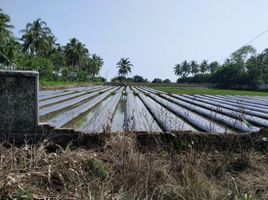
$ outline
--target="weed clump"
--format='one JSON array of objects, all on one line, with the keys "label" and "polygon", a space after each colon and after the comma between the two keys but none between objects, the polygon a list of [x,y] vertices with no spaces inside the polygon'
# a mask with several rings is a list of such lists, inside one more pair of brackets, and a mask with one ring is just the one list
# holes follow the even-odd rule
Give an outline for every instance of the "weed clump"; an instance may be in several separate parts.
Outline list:
[{"label": "weed clump", "polygon": [[104,146],[93,149],[86,149],[70,147],[64,148],[59,147],[51,149],[51,144],[45,142],[37,145],[17,147],[0,145],[0,199],[43,199],[47,198],[62,199],[130,199],[193,199],[267,199],[268,166],[265,155],[252,152],[237,152],[197,151],[190,148],[186,148],[179,152],[172,147],[168,149],[156,145],[154,149],[141,151],[134,137],[121,136],[117,135],[108,138]]}]

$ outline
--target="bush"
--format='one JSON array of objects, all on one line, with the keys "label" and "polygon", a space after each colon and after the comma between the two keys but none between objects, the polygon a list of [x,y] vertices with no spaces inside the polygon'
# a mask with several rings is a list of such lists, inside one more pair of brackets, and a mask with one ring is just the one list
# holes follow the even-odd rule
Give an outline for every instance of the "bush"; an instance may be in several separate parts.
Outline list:
[{"label": "bush", "polygon": [[76,67],[70,66],[66,67],[64,67],[62,71],[62,75],[61,75],[63,80],[66,81],[71,81],[86,82],[90,81],[97,82],[105,82],[106,80],[105,78],[101,77],[91,77],[87,71],[83,69],[80,69]]},{"label": "bush", "polygon": [[211,82],[216,83],[217,83],[219,87],[224,88],[232,88],[238,85],[248,84],[250,80],[249,79],[249,75],[244,70],[241,66],[234,64],[230,64],[232,65],[225,66],[221,68],[214,73],[211,78]]},{"label": "bush", "polygon": [[66,67],[64,67],[62,71],[62,79],[65,81],[75,81],[77,78],[77,73],[74,67],[70,66]]},{"label": "bush", "polygon": [[162,83],[162,80],[160,78],[156,78],[151,82],[154,83]]},{"label": "bush", "polygon": [[147,82],[147,79],[145,79],[141,76],[137,75],[135,75],[132,80],[134,81],[132,82],[142,83]]},{"label": "bush", "polygon": [[94,77],[90,79],[91,81],[96,82],[106,82],[107,81],[106,78],[100,76],[98,77]]},{"label": "bush", "polygon": [[170,79],[167,79],[163,80],[163,83],[168,84],[172,83],[171,82],[171,80]]},{"label": "bush", "polygon": [[177,82],[178,83],[210,83],[211,81],[211,75],[209,74],[196,74],[195,76],[191,77],[183,77],[178,79]]},{"label": "bush", "polygon": [[39,72],[39,75],[41,79],[53,80],[54,74],[53,76],[53,71],[54,69],[53,64],[51,60],[46,58],[33,56],[24,56],[20,58],[18,62],[18,69],[23,70],[34,70]]},{"label": "bush", "polygon": [[121,82],[125,81],[123,82],[127,81],[126,77],[122,76],[117,76],[119,77],[115,77],[111,79],[112,84],[113,83],[117,83]]}]

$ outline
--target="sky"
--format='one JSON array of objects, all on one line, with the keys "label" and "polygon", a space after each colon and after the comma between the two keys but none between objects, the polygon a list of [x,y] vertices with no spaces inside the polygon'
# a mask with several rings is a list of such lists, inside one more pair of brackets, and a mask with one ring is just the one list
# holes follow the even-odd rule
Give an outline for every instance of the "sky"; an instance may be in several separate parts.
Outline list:
[{"label": "sky", "polygon": [[[117,75],[116,63],[123,57],[129,58],[134,66],[130,76],[141,75],[150,80],[156,78],[176,80],[173,70],[174,65],[185,60],[195,60],[199,62],[205,59],[209,61],[222,61],[234,51],[268,28],[268,0],[262,0],[41,0],[0,0],[0,8],[11,17],[11,22],[15,27],[13,31],[16,37],[21,37],[20,30],[24,28],[27,23],[40,18],[50,27],[58,42],[65,45],[73,36],[84,43],[91,53],[96,53],[104,59],[104,65],[99,75],[109,79]],[[268,46],[268,32],[250,44],[260,52]]]}]

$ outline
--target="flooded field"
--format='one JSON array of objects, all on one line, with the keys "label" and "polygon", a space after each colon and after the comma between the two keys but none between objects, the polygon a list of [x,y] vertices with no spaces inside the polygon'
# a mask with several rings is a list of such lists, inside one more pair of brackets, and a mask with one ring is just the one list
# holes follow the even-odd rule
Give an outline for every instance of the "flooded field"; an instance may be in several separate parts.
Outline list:
[{"label": "flooded field", "polygon": [[104,86],[93,86],[91,87],[82,87],[63,90],[47,91],[40,91],[39,96],[39,112],[40,122],[48,124],[56,128],[71,128],[75,130],[87,133],[118,132],[162,132],[185,131],[199,131],[222,134],[227,133],[247,133],[256,132],[264,127],[268,128],[268,97],[262,97],[207,95],[183,95],[169,94],[146,87],[126,87]]}]

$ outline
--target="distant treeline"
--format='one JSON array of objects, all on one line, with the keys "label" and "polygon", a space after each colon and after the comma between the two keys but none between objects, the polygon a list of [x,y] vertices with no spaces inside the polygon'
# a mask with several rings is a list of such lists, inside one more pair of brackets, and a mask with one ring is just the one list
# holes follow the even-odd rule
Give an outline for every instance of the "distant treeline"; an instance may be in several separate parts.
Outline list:
[{"label": "distant treeline", "polygon": [[251,46],[244,46],[233,53],[230,58],[226,59],[222,65],[217,62],[208,63],[206,60],[199,64],[195,61],[185,61],[180,64],[175,65],[174,70],[175,74],[180,77],[177,81],[177,83],[211,83],[216,85],[222,88],[236,88],[240,86],[248,86],[252,88],[257,88],[258,85],[268,83],[268,49],[265,49],[261,54],[256,54],[256,50]]},{"label": "distant treeline", "polygon": [[102,58],[95,54],[90,54],[84,43],[79,42],[76,38],[72,38],[65,46],[58,43],[56,38],[45,22],[40,19],[35,20],[31,23],[26,24],[25,29],[21,30],[21,37],[16,39],[12,32],[13,27],[10,23],[10,17],[1,10],[0,11],[0,68],[9,69],[37,70],[40,74],[40,78],[45,80],[76,81],[105,81],[103,77],[98,77],[100,70],[104,63]]},{"label": "distant treeline", "polygon": [[[124,82],[129,83],[150,83],[150,81],[147,81],[149,80],[139,75],[134,75],[133,77],[129,77],[127,78],[124,76],[120,76],[112,78],[111,82],[114,83],[120,83]],[[169,79],[165,79],[163,80],[159,78],[155,78],[152,82],[153,83],[158,83],[162,84],[160,83],[170,84],[171,82],[171,80]]]}]

